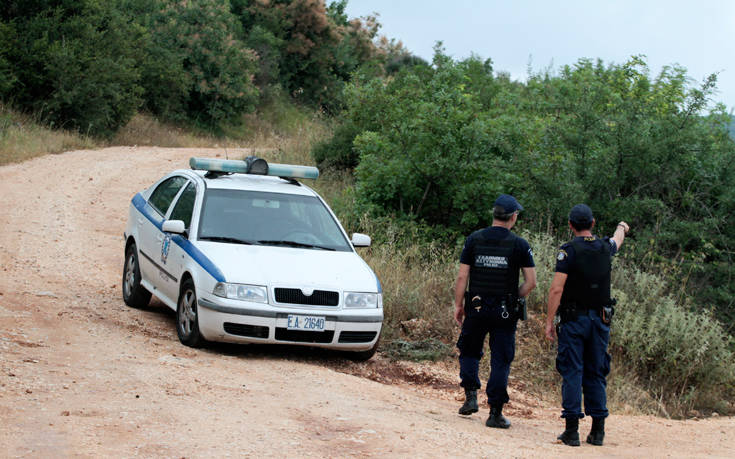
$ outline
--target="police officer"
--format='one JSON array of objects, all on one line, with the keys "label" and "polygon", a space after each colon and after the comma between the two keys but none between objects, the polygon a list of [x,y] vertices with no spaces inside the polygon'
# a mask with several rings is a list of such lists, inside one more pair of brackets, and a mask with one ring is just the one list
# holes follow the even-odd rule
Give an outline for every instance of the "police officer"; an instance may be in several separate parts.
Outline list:
[{"label": "police officer", "polygon": [[592,426],[586,442],[595,445],[603,445],[605,419],[608,415],[606,404],[606,377],[610,369],[610,357],[607,350],[614,301],[610,296],[611,259],[622,245],[630,226],[621,221],[617,226],[613,236],[599,239],[591,233],[595,223],[592,211],[585,203],[573,206],[569,215],[569,225],[574,235],[572,242],[562,245],[557,257],[555,273],[548,296],[548,310],[545,333],[547,338],[552,341],[556,338],[557,332],[553,321],[558,312],[561,319],[558,331],[558,352],[556,366],[562,377],[562,416],[565,420],[566,428],[557,438],[567,445],[580,446],[578,429],[579,421],[584,415],[581,409],[581,399],[584,392],[584,413],[592,417]]},{"label": "police officer", "polygon": [[[487,427],[510,428],[510,423],[502,414],[503,405],[508,402],[507,385],[511,362],[514,358],[518,299],[527,296],[536,285],[536,275],[532,252],[528,242],[510,231],[516,222],[519,212],[524,209],[513,196],[502,194],[494,202],[492,226],[472,233],[466,240],[460,259],[460,267],[455,286],[455,319],[462,327],[458,342],[461,385],[465,391],[465,401],[458,414],[467,415],[478,412],[477,391],[481,386],[479,378],[479,362],[482,356],[485,337],[488,333],[491,355],[491,372],[486,388],[490,410],[490,415],[486,422]],[[523,270],[524,282],[519,288],[519,270]]]}]

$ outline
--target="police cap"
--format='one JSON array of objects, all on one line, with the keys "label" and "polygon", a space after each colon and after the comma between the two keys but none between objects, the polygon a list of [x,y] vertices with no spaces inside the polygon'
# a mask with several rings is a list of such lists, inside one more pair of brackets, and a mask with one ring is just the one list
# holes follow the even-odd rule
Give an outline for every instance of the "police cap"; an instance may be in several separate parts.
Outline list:
[{"label": "police cap", "polygon": [[591,208],[585,204],[576,204],[571,210],[569,215],[569,219],[572,223],[581,224],[588,224],[592,222],[594,218]]},{"label": "police cap", "polygon": [[494,206],[499,206],[504,209],[506,214],[510,214],[519,211],[523,210],[523,208],[519,202],[512,196],[507,194],[502,194],[495,200]]}]

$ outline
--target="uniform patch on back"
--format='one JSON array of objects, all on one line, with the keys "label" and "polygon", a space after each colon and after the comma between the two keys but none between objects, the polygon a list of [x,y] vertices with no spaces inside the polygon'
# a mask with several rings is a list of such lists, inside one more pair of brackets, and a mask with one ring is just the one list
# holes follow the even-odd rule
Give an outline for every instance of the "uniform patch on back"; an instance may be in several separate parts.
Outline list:
[{"label": "uniform patch on back", "polygon": [[475,258],[475,267],[492,268],[500,268],[505,269],[509,266],[507,257],[487,255],[477,255]]},{"label": "uniform patch on back", "polygon": [[557,256],[557,260],[559,261],[563,261],[567,256],[567,252],[564,250],[560,250]]}]

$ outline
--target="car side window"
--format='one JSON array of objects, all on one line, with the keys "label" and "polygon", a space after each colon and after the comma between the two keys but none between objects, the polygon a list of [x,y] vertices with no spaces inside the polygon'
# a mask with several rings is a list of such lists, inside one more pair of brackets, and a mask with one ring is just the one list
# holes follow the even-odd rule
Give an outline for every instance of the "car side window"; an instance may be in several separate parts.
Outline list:
[{"label": "car side window", "polygon": [[165,215],[172,201],[180,189],[187,181],[184,177],[178,176],[174,176],[162,182],[153,192],[150,197],[149,202],[161,215]]},{"label": "car side window", "polygon": [[175,205],[169,218],[171,220],[183,220],[185,227],[188,230],[190,226],[196,195],[196,189],[192,181],[187,186],[180,196]]}]

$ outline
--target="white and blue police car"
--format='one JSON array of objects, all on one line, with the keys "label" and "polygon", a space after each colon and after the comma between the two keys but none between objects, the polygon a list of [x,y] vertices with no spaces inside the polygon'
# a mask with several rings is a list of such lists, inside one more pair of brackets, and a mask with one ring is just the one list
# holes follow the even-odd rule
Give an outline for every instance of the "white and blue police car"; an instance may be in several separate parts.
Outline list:
[{"label": "white and blue police car", "polygon": [[381,285],[373,271],[355,251],[355,247],[367,247],[372,242],[367,235],[356,233],[349,238],[330,208],[315,191],[299,182],[297,178],[317,178],[319,173],[315,167],[269,164],[261,158],[249,157],[244,160],[190,158],[190,170],[175,170],[132,198],[125,234],[125,258],[122,280],[123,299],[128,306],[144,307],[153,294],[175,311],[178,337],[183,344],[194,347],[213,341],[307,345],[352,351],[351,356],[357,359],[369,359],[377,348],[383,317]]}]

